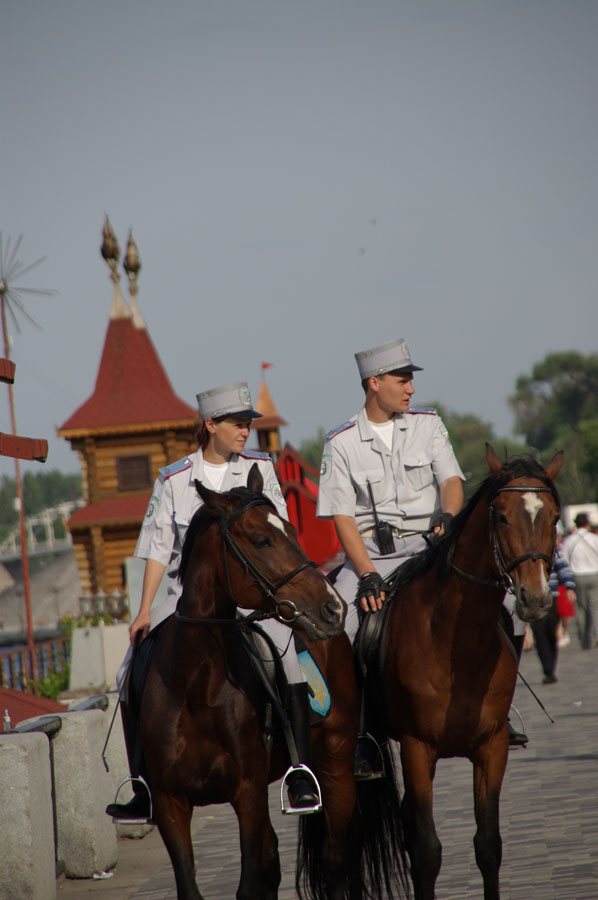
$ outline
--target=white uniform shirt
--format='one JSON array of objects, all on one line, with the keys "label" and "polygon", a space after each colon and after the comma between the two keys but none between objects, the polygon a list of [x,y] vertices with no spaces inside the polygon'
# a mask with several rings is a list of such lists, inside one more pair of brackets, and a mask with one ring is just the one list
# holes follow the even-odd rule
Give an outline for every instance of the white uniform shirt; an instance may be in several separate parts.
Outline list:
[{"label": "white uniform shirt", "polygon": [[375,526],[367,483],[370,482],[378,517],[400,529],[424,530],[428,528],[431,516],[441,509],[438,485],[450,477],[464,478],[449,440],[447,429],[434,410],[412,410],[394,417],[392,450],[388,449],[371,426],[364,408],[344,425],[328,434],[323,453],[318,495],[317,515],[321,518],[331,518],[335,515],[354,516],[360,533]]},{"label": "white uniform shirt", "polygon": [[[195,487],[195,480],[203,481],[204,464],[202,450],[198,451],[162,469],[155,483],[138,540],[134,555],[146,559],[154,559],[167,567],[168,589],[166,600],[151,609],[151,628],[175,611],[183,587],[177,576],[183,543],[190,521],[203,502]],[[249,472],[253,464],[257,463],[264,482],[263,493],[275,506],[278,513],[287,521],[288,515],[283,495],[269,455],[261,452],[245,450],[241,455],[234,454],[229,463],[220,492],[225,492],[235,487],[246,486]]]},{"label": "white uniform shirt", "polygon": [[598,573],[598,536],[584,527],[579,529],[565,538],[562,545],[562,552],[568,562],[573,574],[581,575]]}]

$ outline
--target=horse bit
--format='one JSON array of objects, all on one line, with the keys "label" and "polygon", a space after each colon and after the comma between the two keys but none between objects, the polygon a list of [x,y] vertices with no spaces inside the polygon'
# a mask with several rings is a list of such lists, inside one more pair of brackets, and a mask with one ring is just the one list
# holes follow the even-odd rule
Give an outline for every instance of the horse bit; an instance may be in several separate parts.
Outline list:
[{"label": "horse bit", "polygon": [[[266,599],[272,601],[276,607],[276,611],[262,612],[256,610],[243,618],[243,622],[249,624],[255,621],[275,618],[288,625],[305,615],[291,600],[279,599],[275,596],[279,590],[305,569],[317,567],[315,562],[307,560],[273,584],[257,567],[237,543],[230,530],[238,518],[251,508],[265,505],[274,507],[267,499],[256,498],[232,513],[226,521],[220,517],[218,522],[223,540],[223,553],[227,587],[231,599],[237,605],[231,584],[227,552],[227,548],[232,551],[242,565],[246,573],[250,573]],[[240,624],[238,619],[191,618],[183,615],[176,611],[177,618],[183,622],[201,624]],[[290,608],[291,617],[287,619],[279,613],[282,606]]]},{"label": "horse bit", "polygon": [[533,561],[542,560],[547,563],[549,574],[553,566],[554,548],[551,556],[539,551],[531,551],[517,557],[508,564],[505,560],[499,544],[496,526],[494,502],[499,493],[509,492],[525,493],[529,492],[538,493],[548,492],[554,497],[554,491],[548,486],[508,485],[497,490],[489,506],[489,533],[495,562],[499,572],[500,580],[484,579],[473,576],[461,570],[453,563],[452,568],[461,576],[471,581],[488,586],[498,587],[512,593],[514,585],[510,574],[512,570],[522,562],[529,559]]}]

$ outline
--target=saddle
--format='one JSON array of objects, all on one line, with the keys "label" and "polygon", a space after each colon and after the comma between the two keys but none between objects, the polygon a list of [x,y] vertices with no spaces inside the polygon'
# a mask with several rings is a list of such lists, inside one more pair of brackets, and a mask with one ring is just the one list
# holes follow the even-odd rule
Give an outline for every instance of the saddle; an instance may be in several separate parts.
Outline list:
[{"label": "saddle", "polygon": [[[264,740],[269,744],[277,729],[276,720],[284,726],[287,720],[286,712],[288,685],[279,652],[269,637],[256,622],[249,624],[247,629],[237,630],[240,649],[249,662],[255,676],[256,706],[264,708],[263,718]],[[155,646],[170,617],[168,617],[154,628],[136,647],[126,674],[121,701],[138,720],[141,701]],[[311,715],[310,724],[316,724],[328,715],[330,708],[330,695],[324,677],[299,635],[293,633],[300,665],[305,674],[309,690]]]}]

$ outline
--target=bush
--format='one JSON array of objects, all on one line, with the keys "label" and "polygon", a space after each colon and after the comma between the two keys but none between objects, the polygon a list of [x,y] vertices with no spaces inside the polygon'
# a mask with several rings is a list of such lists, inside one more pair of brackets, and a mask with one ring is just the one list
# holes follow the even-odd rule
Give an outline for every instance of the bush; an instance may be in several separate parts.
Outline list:
[{"label": "bush", "polygon": [[70,666],[67,662],[60,672],[56,672],[50,673],[39,680],[31,683],[37,695],[49,699],[57,699],[60,693],[68,689],[70,676]]}]

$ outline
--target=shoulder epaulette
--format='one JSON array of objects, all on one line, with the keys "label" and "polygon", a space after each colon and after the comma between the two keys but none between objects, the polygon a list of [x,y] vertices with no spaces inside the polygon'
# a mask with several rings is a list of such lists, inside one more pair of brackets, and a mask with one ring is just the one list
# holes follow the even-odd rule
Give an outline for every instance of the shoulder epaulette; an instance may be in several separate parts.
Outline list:
[{"label": "shoulder epaulette", "polygon": [[326,434],[325,439],[327,442],[344,431],[350,429],[356,425],[356,420],[349,420],[341,425],[334,428]]},{"label": "shoulder epaulette", "polygon": [[251,450],[243,450],[239,455],[245,458],[251,459],[255,459],[270,460],[270,455],[268,452]]},{"label": "shoulder epaulette", "polygon": [[192,466],[192,461],[187,457],[185,457],[159,470],[160,474],[166,479]]},{"label": "shoulder epaulette", "polygon": [[434,415],[438,415],[437,410],[433,408],[409,408],[406,413],[415,414]]}]

